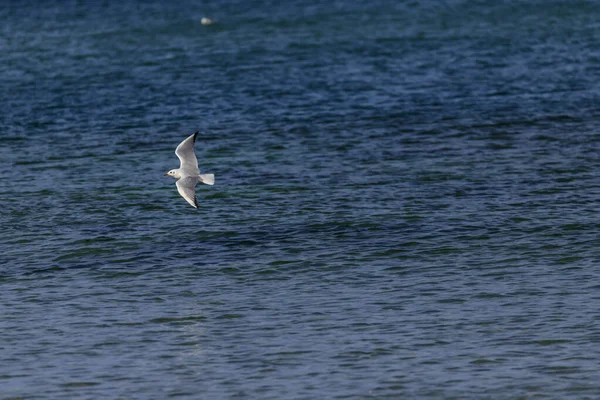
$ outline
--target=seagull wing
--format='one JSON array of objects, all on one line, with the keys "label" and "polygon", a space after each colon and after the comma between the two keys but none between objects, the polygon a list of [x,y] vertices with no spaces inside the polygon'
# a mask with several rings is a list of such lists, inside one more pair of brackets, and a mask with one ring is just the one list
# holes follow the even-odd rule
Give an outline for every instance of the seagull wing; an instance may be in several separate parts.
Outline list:
[{"label": "seagull wing", "polygon": [[199,132],[195,132],[179,144],[175,152],[180,161],[180,167],[184,172],[185,174],[192,175],[199,175],[198,163],[194,150],[194,146],[197,136]]},{"label": "seagull wing", "polygon": [[197,178],[191,177],[186,177],[188,178],[183,178],[177,181],[176,184],[179,194],[190,204],[194,207],[198,209],[198,205],[195,190],[195,186],[197,182]]}]

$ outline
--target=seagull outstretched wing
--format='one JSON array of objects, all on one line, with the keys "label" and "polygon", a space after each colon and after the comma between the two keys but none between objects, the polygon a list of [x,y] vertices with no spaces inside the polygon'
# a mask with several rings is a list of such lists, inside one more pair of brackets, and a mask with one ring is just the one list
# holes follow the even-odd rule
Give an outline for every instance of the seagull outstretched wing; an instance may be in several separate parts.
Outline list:
[{"label": "seagull outstretched wing", "polygon": [[180,161],[180,169],[187,175],[198,175],[199,171],[197,159],[194,150],[194,146],[197,136],[199,132],[196,132],[190,136],[180,143],[177,147],[175,153]]},{"label": "seagull outstretched wing", "polygon": [[176,183],[177,188],[180,195],[190,204],[194,207],[198,209],[198,205],[195,190],[195,186],[198,181],[196,177],[187,177],[185,178],[179,179]]}]

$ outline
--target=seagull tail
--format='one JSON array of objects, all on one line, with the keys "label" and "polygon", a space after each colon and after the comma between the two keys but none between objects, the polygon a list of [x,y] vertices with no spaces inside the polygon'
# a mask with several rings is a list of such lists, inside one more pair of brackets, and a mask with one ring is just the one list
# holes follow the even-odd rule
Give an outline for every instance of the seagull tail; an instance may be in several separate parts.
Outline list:
[{"label": "seagull tail", "polygon": [[214,174],[203,174],[201,175],[200,176],[201,182],[202,182],[209,185],[214,185]]}]

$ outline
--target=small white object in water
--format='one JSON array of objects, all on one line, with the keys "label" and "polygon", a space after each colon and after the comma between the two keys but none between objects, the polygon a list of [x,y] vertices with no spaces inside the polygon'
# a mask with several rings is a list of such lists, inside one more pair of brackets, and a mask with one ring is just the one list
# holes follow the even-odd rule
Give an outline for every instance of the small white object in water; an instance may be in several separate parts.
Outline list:
[{"label": "small white object in water", "polygon": [[215,20],[207,17],[203,17],[201,20],[201,24],[204,25],[209,25],[215,23]]},{"label": "small white object in water", "polygon": [[194,150],[194,145],[199,132],[197,131],[179,144],[176,149],[175,153],[180,161],[180,168],[171,170],[164,176],[171,176],[177,179],[176,185],[179,193],[186,201],[194,207],[198,208],[195,189],[196,184],[200,182],[210,185],[214,185],[214,174],[205,174],[201,175],[198,166],[198,162]]}]

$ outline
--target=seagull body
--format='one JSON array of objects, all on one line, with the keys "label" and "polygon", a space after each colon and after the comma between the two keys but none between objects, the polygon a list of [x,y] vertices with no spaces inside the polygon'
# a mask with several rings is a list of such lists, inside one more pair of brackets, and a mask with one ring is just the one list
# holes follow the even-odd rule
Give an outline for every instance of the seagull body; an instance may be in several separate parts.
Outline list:
[{"label": "seagull body", "polygon": [[171,170],[164,176],[171,176],[177,179],[176,185],[179,193],[186,201],[194,207],[198,209],[198,205],[195,190],[196,184],[200,182],[210,185],[214,185],[214,174],[200,174],[200,172],[194,150],[194,145],[199,132],[195,132],[178,145],[175,152],[180,161],[180,168]]}]

